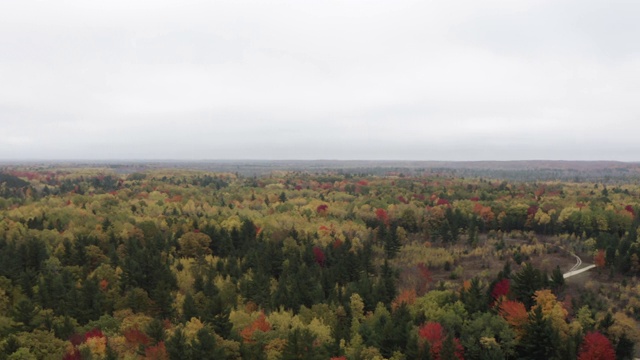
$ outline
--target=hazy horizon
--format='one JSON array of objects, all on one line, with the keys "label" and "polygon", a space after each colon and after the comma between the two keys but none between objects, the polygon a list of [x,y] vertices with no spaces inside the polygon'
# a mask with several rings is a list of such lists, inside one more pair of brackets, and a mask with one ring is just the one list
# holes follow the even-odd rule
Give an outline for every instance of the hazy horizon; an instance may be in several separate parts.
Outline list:
[{"label": "hazy horizon", "polygon": [[199,161],[203,159],[270,160],[509,161],[541,159],[579,161],[640,161],[640,49],[636,38],[640,31],[640,3],[617,1],[523,1],[493,0],[482,2],[467,0],[436,3],[409,1],[228,1],[204,2],[196,0],[116,1],[100,3],[73,0],[62,3],[27,0],[0,3],[0,160],[31,161]]},{"label": "hazy horizon", "polygon": [[280,159],[239,158],[235,159],[167,159],[120,158],[104,159],[96,158],[40,159],[35,158],[31,159],[0,159],[0,164],[9,163],[83,163],[87,162],[106,163],[115,163],[119,162],[128,163],[169,163],[173,162],[178,163],[231,163],[246,162],[250,163],[255,162],[275,163],[282,162],[302,162],[306,163],[321,162],[331,162],[346,163],[353,162],[390,163],[538,163],[610,163],[633,164],[640,164],[640,161],[627,161],[602,159],[588,160],[558,159],[553,160],[547,159],[532,159],[498,160],[485,159],[479,160],[431,160],[427,159],[423,160],[397,159],[329,159],[298,159],[294,158],[288,159],[284,158]]}]

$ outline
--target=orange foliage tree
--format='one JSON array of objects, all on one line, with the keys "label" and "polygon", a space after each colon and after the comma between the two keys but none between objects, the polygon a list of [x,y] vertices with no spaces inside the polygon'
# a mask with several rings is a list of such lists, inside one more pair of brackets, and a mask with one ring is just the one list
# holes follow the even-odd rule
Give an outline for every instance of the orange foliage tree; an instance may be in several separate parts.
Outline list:
[{"label": "orange foliage tree", "polygon": [[403,290],[393,301],[391,305],[393,310],[394,310],[401,306],[403,303],[407,305],[412,305],[415,303],[416,297],[416,291],[413,289],[409,289],[407,290]]},{"label": "orange foliage tree", "polygon": [[263,332],[267,332],[271,330],[271,325],[267,322],[266,317],[262,312],[257,319],[252,323],[243,329],[240,333],[241,336],[245,342],[252,342],[254,333],[258,330]]},{"label": "orange foliage tree", "polygon": [[514,327],[519,336],[523,335],[522,334],[524,325],[528,322],[528,314],[526,309],[523,303],[516,301],[509,300],[503,301],[500,305],[499,314],[506,320],[508,324]]}]

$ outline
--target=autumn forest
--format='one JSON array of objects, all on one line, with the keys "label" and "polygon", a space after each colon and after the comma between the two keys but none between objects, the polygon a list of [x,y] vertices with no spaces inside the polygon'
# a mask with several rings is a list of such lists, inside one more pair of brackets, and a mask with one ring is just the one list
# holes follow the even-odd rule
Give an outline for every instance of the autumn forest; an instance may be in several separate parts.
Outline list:
[{"label": "autumn forest", "polygon": [[[84,167],[11,165],[0,168],[0,359],[408,359],[454,360],[471,359],[633,359],[640,339],[640,181],[632,174],[611,177],[554,178],[554,174],[501,177],[495,172],[322,170],[276,170],[255,175],[184,168],[149,168],[136,171],[106,166]],[[569,272],[591,266],[596,267],[569,277]]]}]

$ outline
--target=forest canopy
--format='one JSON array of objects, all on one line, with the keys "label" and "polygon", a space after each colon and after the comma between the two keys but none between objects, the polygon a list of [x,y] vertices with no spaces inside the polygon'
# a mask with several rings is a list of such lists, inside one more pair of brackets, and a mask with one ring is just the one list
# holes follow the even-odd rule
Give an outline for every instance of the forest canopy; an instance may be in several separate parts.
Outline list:
[{"label": "forest canopy", "polygon": [[[632,359],[639,339],[640,287],[636,277],[640,274],[640,185],[632,179],[586,181],[504,178],[428,172],[361,173],[345,171],[275,171],[259,176],[185,169],[158,169],[121,173],[112,168],[15,167],[0,171],[0,359],[540,359]],[[596,268],[572,277],[562,275],[591,264]]]}]

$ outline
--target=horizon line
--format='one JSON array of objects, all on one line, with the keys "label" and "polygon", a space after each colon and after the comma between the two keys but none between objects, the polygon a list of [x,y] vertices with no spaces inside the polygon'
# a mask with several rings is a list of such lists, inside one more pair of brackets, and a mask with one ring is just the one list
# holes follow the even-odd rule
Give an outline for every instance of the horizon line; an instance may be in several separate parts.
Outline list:
[{"label": "horizon line", "polygon": [[74,163],[91,162],[106,163],[113,162],[150,163],[177,162],[185,163],[194,162],[281,162],[289,161],[296,162],[401,162],[446,163],[455,163],[512,162],[601,162],[631,164],[635,164],[640,163],[640,160],[633,160],[629,161],[623,160],[599,159],[588,160],[580,159],[515,159],[501,160],[493,159],[471,160],[437,160],[433,159],[429,160],[405,159],[338,159],[322,158],[310,159],[284,158],[278,159],[244,158],[197,159],[147,159],[143,158],[125,159],[120,159],[116,158],[110,159],[67,159],[61,158],[59,159],[0,159],[0,163],[54,163],[69,162]]}]

